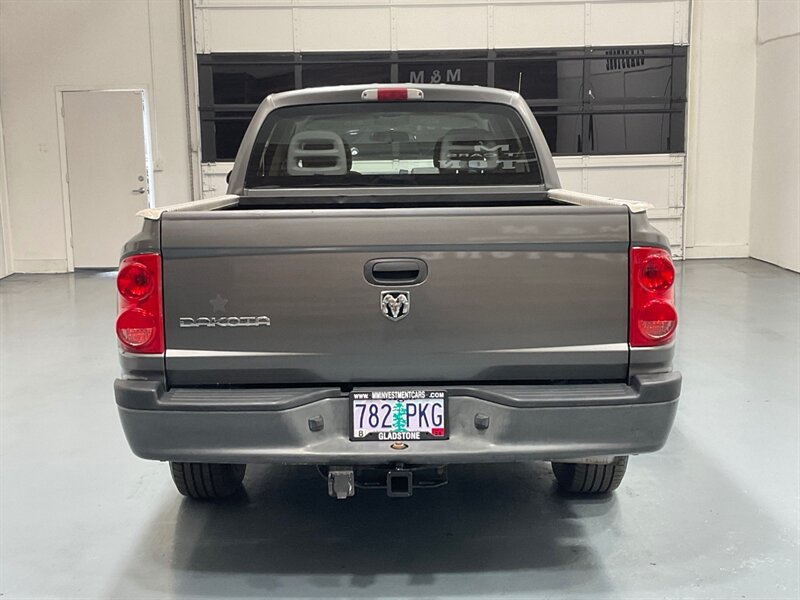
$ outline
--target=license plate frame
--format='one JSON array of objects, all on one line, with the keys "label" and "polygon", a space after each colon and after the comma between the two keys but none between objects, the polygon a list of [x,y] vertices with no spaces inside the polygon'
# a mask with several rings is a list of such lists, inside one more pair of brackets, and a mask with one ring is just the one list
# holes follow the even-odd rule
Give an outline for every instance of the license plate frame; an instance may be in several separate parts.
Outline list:
[{"label": "license plate frame", "polygon": [[[449,439],[449,395],[446,390],[438,389],[410,389],[382,390],[376,389],[354,390],[350,392],[348,401],[349,423],[349,439],[354,442],[373,441],[389,442],[428,441],[443,441]],[[356,428],[357,404],[363,403],[367,405],[376,404],[381,407],[388,405],[392,408],[388,416],[394,421],[395,410],[394,405],[399,402],[406,408],[406,422],[409,423],[408,407],[411,403],[418,409],[415,415],[419,421],[423,420],[419,416],[419,405],[426,403],[432,406],[441,404],[442,414],[442,427],[430,427],[426,430],[420,430],[415,427],[413,431],[384,431],[382,427],[369,427]],[[379,408],[379,419],[385,420],[385,409]],[[429,421],[434,418],[432,407]],[[362,436],[357,436],[356,432],[361,432]],[[442,430],[439,435],[435,430]]]}]

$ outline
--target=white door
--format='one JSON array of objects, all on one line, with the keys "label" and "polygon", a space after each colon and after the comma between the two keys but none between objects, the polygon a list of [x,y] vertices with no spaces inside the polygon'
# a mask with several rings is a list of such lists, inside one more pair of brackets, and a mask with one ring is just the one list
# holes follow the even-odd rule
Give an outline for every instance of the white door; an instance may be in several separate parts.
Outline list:
[{"label": "white door", "polygon": [[148,178],[146,153],[144,100],[142,91],[87,91],[63,92],[64,124],[74,267],[114,267],[118,264],[120,251],[126,241],[141,229],[141,219],[135,214],[148,206]]}]

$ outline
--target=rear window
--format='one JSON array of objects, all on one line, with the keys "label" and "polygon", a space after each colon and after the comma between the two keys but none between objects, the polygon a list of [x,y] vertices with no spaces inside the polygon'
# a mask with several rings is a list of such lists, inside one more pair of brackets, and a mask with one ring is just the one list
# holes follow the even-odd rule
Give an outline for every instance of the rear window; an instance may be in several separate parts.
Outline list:
[{"label": "rear window", "polygon": [[279,188],[329,186],[491,185],[496,184],[526,185],[543,183],[540,168],[530,136],[520,116],[513,108],[501,104],[454,102],[382,102],[300,106],[278,109],[269,114],[257,136],[248,166],[245,183],[246,188]]}]

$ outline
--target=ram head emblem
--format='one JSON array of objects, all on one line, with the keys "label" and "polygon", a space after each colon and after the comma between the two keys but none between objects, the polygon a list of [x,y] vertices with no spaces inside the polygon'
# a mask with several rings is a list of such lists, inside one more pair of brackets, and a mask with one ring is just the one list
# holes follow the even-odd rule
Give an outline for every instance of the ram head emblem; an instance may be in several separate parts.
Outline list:
[{"label": "ram head emblem", "polygon": [[385,317],[392,321],[399,321],[408,315],[410,308],[410,292],[406,291],[382,291],[380,304],[381,310]]}]

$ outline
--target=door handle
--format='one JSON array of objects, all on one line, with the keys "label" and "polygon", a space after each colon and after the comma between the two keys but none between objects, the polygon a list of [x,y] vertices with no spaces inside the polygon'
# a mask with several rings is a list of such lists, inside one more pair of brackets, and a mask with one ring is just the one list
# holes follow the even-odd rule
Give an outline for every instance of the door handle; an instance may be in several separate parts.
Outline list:
[{"label": "door handle", "polygon": [[396,259],[387,258],[383,259],[374,259],[367,262],[364,268],[364,277],[370,284],[383,286],[388,285],[414,285],[422,283],[427,277],[428,271],[427,265],[422,259],[408,258]]},{"label": "door handle", "polygon": [[133,189],[132,192],[134,193],[141,194],[145,194],[147,191],[145,187],[139,187],[141,188]]}]

